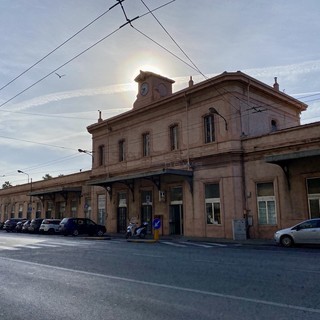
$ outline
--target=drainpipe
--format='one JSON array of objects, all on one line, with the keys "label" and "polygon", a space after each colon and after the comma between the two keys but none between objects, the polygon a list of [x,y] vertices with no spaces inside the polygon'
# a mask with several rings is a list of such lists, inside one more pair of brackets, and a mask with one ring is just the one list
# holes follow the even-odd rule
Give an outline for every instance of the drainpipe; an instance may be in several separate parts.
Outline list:
[{"label": "drainpipe", "polygon": [[183,95],[185,95],[186,105],[185,103],[186,119],[186,123],[187,133],[186,131],[187,139],[187,166],[188,170],[189,170],[191,166],[190,163],[189,145],[189,127],[188,114],[188,110],[190,106],[190,98],[188,98],[186,93]]}]

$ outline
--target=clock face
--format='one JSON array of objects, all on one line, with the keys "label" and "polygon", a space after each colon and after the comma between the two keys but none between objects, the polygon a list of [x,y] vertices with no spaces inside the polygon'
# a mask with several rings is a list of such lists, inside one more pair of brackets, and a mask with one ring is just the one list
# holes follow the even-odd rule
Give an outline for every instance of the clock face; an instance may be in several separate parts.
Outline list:
[{"label": "clock face", "polygon": [[149,88],[148,83],[145,82],[141,84],[140,91],[141,95],[145,96],[146,95],[147,95]]}]

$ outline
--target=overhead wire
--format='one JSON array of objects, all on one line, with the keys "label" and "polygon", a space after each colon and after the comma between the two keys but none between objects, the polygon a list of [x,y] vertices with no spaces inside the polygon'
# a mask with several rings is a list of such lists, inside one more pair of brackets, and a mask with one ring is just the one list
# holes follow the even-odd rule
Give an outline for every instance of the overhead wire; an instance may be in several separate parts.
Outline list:
[{"label": "overhead wire", "polygon": [[15,81],[25,74],[44,60],[52,54],[59,49],[86,29],[98,20],[109,12],[115,6],[112,6],[93,20],[78,31],[70,37],[68,38],[59,45],[29,67],[6,84],[4,86],[0,87],[0,91],[1,91]]},{"label": "overhead wire", "polygon": [[201,71],[196,65],[182,48],[177,42],[171,35],[168,31],[155,15],[149,8],[145,3],[143,0],[140,0],[147,9],[153,17],[158,23],[165,32],[179,49],[189,61],[200,74],[206,79],[208,79],[208,77],[204,75]]},{"label": "overhead wire", "polygon": [[[139,16],[135,18],[122,25],[110,33],[93,44],[78,54],[49,73],[40,79],[21,91],[9,99],[0,104],[0,108],[2,107],[22,94],[33,87],[47,78],[51,75],[55,73],[62,68],[73,61],[105,40],[110,37],[121,29],[125,25],[130,23],[134,20],[140,18]],[[171,1],[154,9],[151,11],[155,11],[171,3],[173,1]],[[121,4],[124,0],[116,0]]]}]

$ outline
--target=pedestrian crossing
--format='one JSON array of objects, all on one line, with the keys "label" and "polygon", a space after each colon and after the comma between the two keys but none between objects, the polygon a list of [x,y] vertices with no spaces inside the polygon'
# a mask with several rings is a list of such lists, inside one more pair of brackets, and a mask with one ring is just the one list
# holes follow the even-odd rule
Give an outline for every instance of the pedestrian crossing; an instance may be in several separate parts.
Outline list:
[{"label": "pedestrian crossing", "polygon": [[[33,250],[37,250],[54,248],[90,246],[94,245],[94,242],[90,241],[80,240],[67,240],[59,239],[55,240],[37,241],[28,239],[22,240],[18,242],[8,241],[1,241],[2,239],[0,241],[0,251],[16,251],[28,249]],[[222,248],[226,248],[238,246],[242,246],[240,244],[220,243],[214,242],[182,241],[184,240],[175,241],[169,240],[160,240],[158,244],[165,246],[180,248],[202,248],[207,249]],[[128,243],[125,239],[115,238],[110,241],[106,242],[109,244],[114,243]]]},{"label": "pedestrian crossing", "polygon": [[160,241],[160,243],[166,245],[170,246],[183,248],[190,247],[196,247],[209,249],[212,248],[222,248],[231,246],[228,244],[213,243],[201,242],[181,241]]},{"label": "pedestrian crossing", "polygon": [[8,242],[2,242],[4,241],[0,242],[0,251],[16,251],[28,249],[34,250],[43,249],[55,248],[72,247],[77,247],[87,245],[89,244],[89,242],[81,241],[57,241],[59,242],[52,241],[48,242],[48,241],[44,242],[28,241],[24,243],[22,242],[18,243]]}]

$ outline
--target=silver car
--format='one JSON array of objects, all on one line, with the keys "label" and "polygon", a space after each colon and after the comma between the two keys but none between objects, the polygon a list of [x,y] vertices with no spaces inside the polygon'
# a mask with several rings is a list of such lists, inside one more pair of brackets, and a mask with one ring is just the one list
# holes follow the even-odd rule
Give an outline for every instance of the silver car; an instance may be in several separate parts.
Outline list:
[{"label": "silver car", "polygon": [[294,246],[292,245],[297,244],[320,244],[320,218],[316,218],[314,219],[306,220],[290,228],[284,229],[277,231],[274,235],[274,239],[276,243],[286,247]]}]

